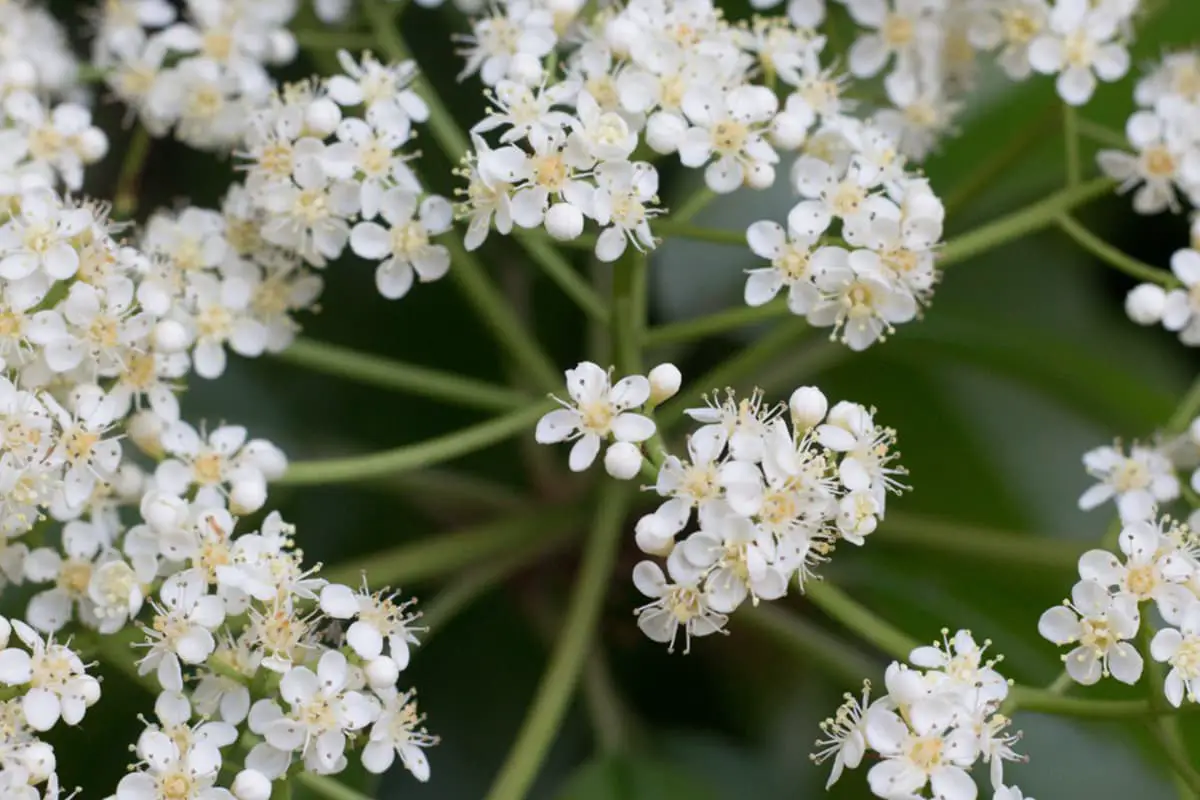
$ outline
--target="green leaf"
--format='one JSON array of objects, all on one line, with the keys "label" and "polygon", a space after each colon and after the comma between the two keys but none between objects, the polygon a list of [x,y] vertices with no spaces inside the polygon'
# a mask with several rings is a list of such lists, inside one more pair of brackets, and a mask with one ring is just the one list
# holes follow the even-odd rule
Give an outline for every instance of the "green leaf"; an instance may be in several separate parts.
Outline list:
[{"label": "green leaf", "polygon": [[621,755],[613,755],[593,760],[585,764],[574,773],[556,796],[556,800],[687,800],[710,800],[716,796],[695,777],[668,763],[649,758]]}]

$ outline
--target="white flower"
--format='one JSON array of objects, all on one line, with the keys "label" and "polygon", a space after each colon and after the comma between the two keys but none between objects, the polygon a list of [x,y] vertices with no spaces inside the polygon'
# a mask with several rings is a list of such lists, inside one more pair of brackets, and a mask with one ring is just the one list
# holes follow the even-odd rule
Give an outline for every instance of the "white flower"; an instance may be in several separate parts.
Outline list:
[{"label": "white flower", "polygon": [[450,230],[453,215],[451,206],[444,198],[430,195],[419,203],[416,194],[400,188],[394,188],[385,193],[380,203],[380,213],[388,225],[387,229],[374,221],[363,221],[355,225],[350,236],[350,248],[361,257],[373,260],[383,259],[376,270],[376,285],[382,295],[389,299],[397,299],[405,295],[412,286],[415,276],[423,282],[435,281],[445,275],[450,265],[449,251],[443,246],[431,244],[430,237]]},{"label": "white flower", "polygon": [[409,611],[412,602],[396,602],[396,595],[382,592],[372,593],[365,589],[357,593],[341,584],[328,584],[321,589],[320,604],[323,611],[334,619],[354,620],[345,631],[345,641],[360,658],[369,661],[379,657],[387,644],[389,658],[395,662],[399,670],[406,669],[410,659],[410,646],[418,643],[413,624],[420,616]]},{"label": "white flower", "polygon": [[572,471],[583,471],[593,463],[604,440],[611,436],[618,441],[638,443],[645,441],[655,434],[655,427],[652,419],[627,410],[644,405],[650,397],[650,384],[644,376],[629,376],[611,385],[609,373],[592,362],[582,362],[574,368],[566,371],[567,388],[572,402],[560,401],[564,408],[549,412],[539,420],[536,431],[537,442],[544,444],[575,440],[568,461]]},{"label": "white flower", "polygon": [[0,227],[0,276],[8,280],[19,280],[40,271],[53,280],[63,280],[72,277],[78,268],[80,257],[69,241],[92,223],[92,214],[85,208],[64,208],[54,193],[47,188],[26,193],[20,197],[19,211]]},{"label": "white flower", "polygon": [[1187,609],[1178,624],[1178,629],[1170,627],[1159,630],[1151,642],[1151,655],[1157,661],[1167,663],[1172,667],[1165,679],[1164,691],[1169,703],[1178,708],[1185,697],[1190,702],[1199,702],[1200,692],[1200,602],[1193,602]]},{"label": "white flower", "polygon": [[347,734],[364,728],[379,717],[380,709],[376,700],[354,691],[345,691],[350,675],[345,657],[337,651],[326,651],[320,658],[315,673],[306,667],[293,667],[282,677],[279,687],[280,694],[290,707],[286,715],[272,700],[260,700],[250,712],[250,729],[263,735],[268,745],[282,752],[301,751],[307,768],[322,774],[334,773],[344,768]]},{"label": "white flower", "polygon": [[212,379],[224,373],[226,363],[224,347],[227,343],[235,352],[248,357],[260,356],[266,346],[266,327],[255,318],[250,307],[253,284],[242,276],[219,277],[208,272],[190,276],[186,290],[189,305],[194,309],[194,340],[193,361],[196,373],[202,377]]},{"label": "white flower", "polygon": [[968,33],[970,42],[976,47],[987,50],[1000,49],[997,61],[1008,76],[1014,80],[1023,80],[1028,77],[1032,69],[1029,59],[1030,44],[1045,30],[1051,10],[1046,0],[992,0],[983,7],[982,12],[973,16]]},{"label": "white flower", "polygon": [[221,767],[221,757],[217,746],[206,742],[194,741],[184,751],[168,736],[161,731],[149,730],[139,738],[137,751],[145,766],[145,770],[131,773],[122,778],[116,790],[116,800],[157,800],[167,796],[174,800],[220,800],[232,797],[226,790],[213,787]]},{"label": "white flower", "polygon": [[741,86],[727,92],[710,87],[696,87],[684,95],[682,107],[691,125],[678,144],[681,163],[690,167],[705,167],[705,182],[714,192],[729,193],[746,183],[755,188],[765,188],[774,182],[774,166],[780,158],[765,138],[765,130],[779,107],[776,95],[767,88],[759,86]]},{"label": "white flower", "polygon": [[417,712],[416,702],[411,693],[402,694],[394,692],[385,699],[382,711],[371,729],[368,742],[362,752],[363,765],[370,773],[381,774],[389,769],[398,754],[403,765],[418,781],[427,782],[430,775],[430,767],[424,749],[437,744],[438,738],[428,734],[422,725],[424,717]]},{"label": "white flower", "polygon": [[912,703],[907,709],[906,722],[892,710],[877,706],[868,711],[865,725],[867,741],[884,759],[869,770],[868,779],[871,789],[877,796],[888,798],[914,795],[927,785],[931,785],[933,796],[950,800],[974,800],[978,790],[966,770],[978,759],[978,744],[972,730],[956,727],[957,717],[954,705],[935,698],[926,698]]},{"label": "white flower", "polygon": [[29,688],[19,700],[26,721],[33,730],[41,732],[50,730],[61,718],[67,725],[76,725],[82,720],[88,707],[94,704],[100,697],[99,681],[87,674],[82,660],[69,648],[49,640],[43,640],[33,629],[19,620],[12,620],[11,627],[28,650],[28,654],[16,648],[9,648],[0,653],[0,681],[10,686],[29,684]]},{"label": "white flower", "polygon": [[1038,624],[1039,633],[1045,638],[1059,645],[1078,643],[1076,647],[1063,657],[1067,673],[1077,682],[1084,685],[1094,684],[1103,676],[1111,675],[1123,683],[1132,684],[1139,680],[1143,667],[1142,657],[1128,641],[1136,635],[1141,624],[1136,601],[1128,594],[1112,596],[1099,584],[1090,580],[1082,580],[1072,588],[1072,599],[1043,613]]},{"label": "white flower", "polygon": [[759,599],[774,600],[786,594],[788,575],[775,566],[775,548],[773,538],[762,532],[751,520],[736,513],[721,514],[702,513],[700,530],[690,535],[681,545],[682,563],[703,575],[705,589],[710,609],[727,615],[737,609],[749,595],[756,605]]},{"label": "white flower", "polygon": [[1118,540],[1120,548],[1127,558],[1123,565],[1113,554],[1105,550],[1091,550],[1080,557],[1079,574],[1082,579],[1094,581],[1121,594],[1127,594],[1139,603],[1153,600],[1165,620],[1175,625],[1194,596],[1183,584],[1194,574],[1195,569],[1186,556],[1178,552],[1156,524],[1146,521],[1137,521],[1123,527]]},{"label": "white flower", "polygon": [[1059,94],[1066,103],[1077,106],[1085,104],[1091,97],[1096,87],[1096,77],[1109,82],[1121,79],[1129,69],[1130,58],[1125,46],[1115,40],[1119,34],[1120,17],[1101,7],[1095,9],[1089,0],[1057,0],[1049,18],[1049,30],[1030,43],[1029,60],[1034,69],[1044,74],[1058,74],[1056,85]]},{"label": "white flower", "polygon": [[816,742],[817,751],[811,756],[814,763],[819,764],[833,757],[833,764],[826,786],[826,790],[836,783],[845,768],[856,769],[861,763],[867,747],[866,738],[866,711],[869,706],[870,682],[864,682],[861,700],[848,692],[844,697],[845,701],[837,710],[834,716],[821,722],[820,727],[824,738]]},{"label": "white flower", "polygon": [[923,43],[928,44],[936,34],[934,13],[940,8],[936,0],[846,0],[846,8],[859,26],[872,31],[859,37],[850,48],[848,59],[849,70],[857,77],[868,77],[878,74],[893,56],[896,60],[895,71],[903,73],[911,72],[918,50]]},{"label": "white flower", "polygon": [[813,281],[813,272],[810,261],[813,249],[820,237],[798,231],[790,226],[787,232],[778,224],[770,221],[760,221],[752,224],[747,230],[747,243],[756,255],[770,260],[770,267],[749,270],[744,292],[744,300],[748,306],[760,306],[775,298],[782,289],[787,288],[787,308],[794,314],[804,316],[820,301],[820,294]]},{"label": "white flower", "polygon": [[659,211],[645,207],[657,199],[658,185],[658,173],[650,164],[643,162],[612,161],[599,164],[593,173],[597,186],[592,199],[592,215],[603,228],[596,241],[595,252],[598,259],[605,262],[615,261],[623,255],[630,241],[639,252],[656,246],[647,220]]},{"label": "white flower", "polygon": [[1167,330],[1178,331],[1180,341],[1189,346],[1200,345],[1200,251],[1190,248],[1176,251],[1171,258],[1171,270],[1183,285],[1183,288],[1170,289],[1167,293],[1163,309],[1162,323]]},{"label": "white flower", "polygon": [[[710,607],[706,593],[698,586],[695,578],[678,580],[672,571],[672,580],[668,581],[661,568],[652,561],[641,561],[633,569],[633,581],[638,590],[653,601],[636,609],[638,627],[653,641],[668,644],[668,652],[673,651],[679,630],[683,629],[685,639],[684,654],[690,651],[691,638],[704,636],[723,631],[728,618]],[[668,560],[669,571],[674,562]]]},{"label": "white flower", "polygon": [[159,594],[161,604],[154,604],[155,615],[151,627],[146,629],[148,652],[138,664],[140,675],[155,671],[161,686],[166,690],[177,691],[182,689],[181,662],[192,665],[203,663],[214,651],[216,642],[212,632],[225,618],[225,607],[220,597],[207,594],[207,580],[198,570],[190,569],[170,576],[164,582]]},{"label": "white flower", "polygon": [[1126,125],[1126,136],[1138,153],[1134,156],[1119,150],[1103,150],[1097,154],[1097,162],[1106,175],[1122,183],[1118,190],[1123,193],[1137,188],[1133,201],[1134,210],[1141,214],[1155,214],[1165,210],[1180,211],[1176,190],[1177,184],[1186,193],[1187,187],[1183,174],[1184,162],[1193,143],[1175,134],[1160,116],[1147,111],[1138,111],[1131,116]]},{"label": "white flower", "polygon": [[1079,506],[1083,511],[1092,509],[1114,497],[1123,522],[1151,519],[1159,504],[1172,501],[1179,496],[1180,486],[1170,459],[1156,449],[1134,444],[1130,448],[1128,457],[1115,446],[1098,447],[1084,454],[1083,461],[1088,474],[1100,481],[1084,492],[1079,499]]}]

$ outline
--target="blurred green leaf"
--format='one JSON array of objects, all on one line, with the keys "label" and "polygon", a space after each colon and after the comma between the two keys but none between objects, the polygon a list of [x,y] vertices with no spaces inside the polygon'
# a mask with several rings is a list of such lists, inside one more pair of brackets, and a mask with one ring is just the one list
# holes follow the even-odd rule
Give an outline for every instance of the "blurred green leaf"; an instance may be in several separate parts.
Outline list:
[{"label": "blurred green leaf", "polygon": [[615,754],[590,761],[573,774],[556,796],[556,800],[709,800],[716,797],[698,778],[670,763],[650,758],[619,754]]}]

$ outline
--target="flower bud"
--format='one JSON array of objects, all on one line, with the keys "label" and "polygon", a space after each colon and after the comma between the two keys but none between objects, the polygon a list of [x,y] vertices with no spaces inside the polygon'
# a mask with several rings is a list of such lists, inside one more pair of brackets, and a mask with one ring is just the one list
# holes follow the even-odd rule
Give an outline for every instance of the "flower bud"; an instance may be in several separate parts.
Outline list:
[{"label": "flower bud", "polygon": [[181,352],[189,346],[191,338],[187,330],[183,324],[176,320],[166,319],[157,323],[154,329],[154,342],[156,349],[165,353],[172,353]]},{"label": "flower bud", "polygon": [[342,119],[341,108],[329,98],[318,98],[311,102],[305,112],[305,124],[316,136],[323,137],[331,135],[337,128]]},{"label": "flower bud", "polygon": [[2,616],[0,616],[0,651],[6,648],[12,632],[12,627],[8,620]]},{"label": "flower bud", "polygon": [[39,741],[34,741],[21,746],[15,753],[20,763],[29,773],[28,777],[32,783],[40,783],[47,780],[56,772],[56,757],[53,749],[49,744]]},{"label": "flower bud", "polygon": [[635,541],[640,550],[649,555],[665,557],[672,551],[675,542],[674,533],[663,518],[652,513],[642,517],[635,526]]},{"label": "flower bud", "polygon": [[680,389],[682,377],[679,369],[671,363],[663,363],[653,368],[648,375],[651,391],[649,402],[650,406],[657,406],[674,396]]},{"label": "flower bud", "polygon": [[263,774],[251,769],[245,769],[237,774],[231,788],[232,794],[239,800],[269,800],[271,793],[271,781]]},{"label": "flower bud", "polygon": [[1159,323],[1163,316],[1166,294],[1162,287],[1148,283],[1143,283],[1131,290],[1125,299],[1125,310],[1131,320],[1140,325],[1153,325]]},{"label": "flower bud", "polygon": [[81,681],[79,685],[79,691],[87,707],[91,707],[100,699],[101,693],[101,689],[99,681],[89,676],[86,679]]},{"label": "flower bud", "polygon": [[570,203],[559,203],[550,207],[545,216],[545,227],[550,236],[561,241],[568,241],[578,238],[583,231],[584,221],[581,211]]},{"label": "flower bud", "polygon": [[628,480],[634,478],[639,472],[641,468],[643,457],[637,446],[629,442],[616,442],[607,449],[604,460],[605,468],[609,475],[620,480]]},{"label": "flower bud", "polygon": [[789,406],[793,425],[797,432],[807,431],[823,421],[828,409],[828,402],[821,390],[815,387],[800,387],[794,391],[789,400]]},{"label": "flower bud", "polygon": [[528,86],[536,86],[542,83],[546,77],[542,59],[529,53],[517,53],[511,58],[508,69],[508,77],[515,82]]},{"label": "flower bud", "polygon": [[368,684],[375,689],[382,689],[394,687],[400,675],[399,667],[390,656],[380,656],[373,659],[366,664],[365,673]]},{"label": "flower bud", "polygon": [[143,519],[157,532],[163,532],[172,531],[184,525],[188,516],[188,503],[183,499],[158,490],[151,490],[144,495],[140,504],[140,512]]},{"label": "flower bud", "polygon": [[160,459],[166,454],[161,442],[164,426],[164,422],[159,416],[148,410],[143,410],[134,414],[127,420],[126,431],[131,441],[141,450],[148,455],[156,459]]},{"label": "flower bud", "polygon": [[89,128],[77,135],[75,148],[82,161],[89,164],[98,162],[107,154],[109,147],[108,137],[99,128]]},{"label": "flower bud", "polygon": [[753,189],[762,190],[769,188],[774,184],[776,175],[775,168],[771,165],[760,162],[756,162],[746,171],[744,181],[747,186]]},{"label": "flower bud", "polygon": [[262,480],[240,480],[232,485],[229,496],[231,513],[242,515],[253,513],[262,508],[265,503],[267,495],[266,483]]},{"label": "flower bud", "polygon": [[269,63],[282,65],[290,63],[295,59],[298,49],[298,43],[290,31],[285,29],[276,29],[267,36],[267,47],[264,59]]},{"label": "flower bud", "polygon": [[649,118],[645,131],[645,140],[648,146],[656,152],[665,155],[675,152],[678,148],[679,144],[687,130],[687,126],[681,117],[673,114],[659,112]]}]

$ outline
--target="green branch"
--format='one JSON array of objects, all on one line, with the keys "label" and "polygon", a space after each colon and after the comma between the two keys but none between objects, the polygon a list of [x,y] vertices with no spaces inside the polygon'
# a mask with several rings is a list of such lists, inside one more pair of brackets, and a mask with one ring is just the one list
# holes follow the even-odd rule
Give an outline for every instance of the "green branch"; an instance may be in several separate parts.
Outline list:
[{"label": "green branch", "polygon": [[1171,288],[1179,285],[1179,281],[1168,271],[1153,267],[1130,256],[1096,236],[1068,214],[1063,214],[1058,218],[1057,223],[1061,230],[1085,250],[1110,266],[1139,280],[1146,281],[1166,287]]},{"label": "green branch", "polygon": [[116,182],[113,200],[112,215],[115,220],[128,220],[136,214],[138,206],[141,175],[151,147],[151,137],[144,126],[139,125],[134,130],[128,142],[123,161]]},{"label": "green branch", "polygon": [[628,487],[616,480],[605,484],[599,499],[594,526],[583,554],[580,571],[565,615],[561,633],[556,643],[532,704],[505,762],[487,795],[487,800],[523,800],[534,780],[564,716],[587,658],[614,563],[629,501]]},{"label": "green branch", "polygon": [[888,513],[878,533],[870,537],[882,545],[911,547],[957,555],[963,555],[1028,569],[1072,570],[1077,567],[1078,559],[1091,545],[1085,541],[1080,543],[1025,534],[1000,531],[919,515],[893,511]]},{"label": "green branch", "polygon": [[521,547],[529,542],[562,534],[577,517],[577,510],[564,508],[540,509],[448,533],[440,533],[430,537],[326,568],[320,574],[331,582],[355,585],[364,574],[372,584],[395,586],[445,575]]},{"label": "green branch", "polygon": [[705,316],[650,328],[646,333],[644,341],[647,347],[652,347],[693,341],[710,335],[722,333],[759,323],[788,314],[787,304],[781,299],[759,307],[740,306]]},{"label": "green branch", "polygon": [[669,218],[654,220],[653,228],[657,236],[667,238],[674,237],[747,248],[746,235],[744,231],[704,227],[673,220]]},{"label": "green branch", "polygon": [[493,445],[529,429],[541,415],[553,407],[546,403],[536,403],[525,408],[431,440],[386,451],[355,457],[293,462],[277,484],[290,486],[317,485],[358,481],[426,467],[453,459]]},{"label": "green branch", "polygon": [[465,406],[497,411],[505,411],[527,406],[533,401],[530,396],[517,390],[421,366],[404,363],[338,346],[300,338],[284,351],[273,356],[280,361],[367,385],[406,392]]},{"label": "green branch", "polygon": [[1109,178],[1097,178],[1083,184],[1057,192],[1022,209],[988,223],[948,241],[941,250],[938,259],[938,266],[944,268],[963,261],[1029,234],[1054,225],[1059,216],[1113,190],[1115,183]]},{"label": "green branch", "polygon": [[594,320],[607,325],[609,319],[609,310],[587,280],[582,277],[565,257],[547,240],[531,232],[515,230],[512,235],[541,268],[546,275],[583,311]]},{"label": "green branch", "polygon": [[825,580],[809,580],[804,587],[805,596],[815,605],[832,618],[881,651],[906,663],[910,654],[920,643],[912,639],[906,634],[880,618],[868,609],[852,599],[843,591]]}]

